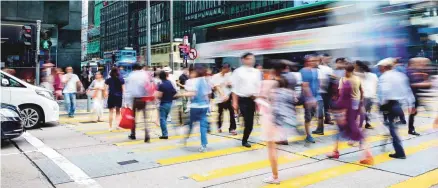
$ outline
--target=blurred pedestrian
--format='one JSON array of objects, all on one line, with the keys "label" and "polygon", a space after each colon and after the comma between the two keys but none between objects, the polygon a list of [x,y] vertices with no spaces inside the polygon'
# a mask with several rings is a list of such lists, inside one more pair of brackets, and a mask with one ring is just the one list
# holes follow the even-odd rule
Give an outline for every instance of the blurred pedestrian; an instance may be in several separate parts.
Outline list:
[{"label": "blurred pedestrian", "polygon": [[320,61],[318,67],[319,89],[319,93],[321,97],[321,98],[318,102],[320,108],[318,108],[318,114],[325,114],[323,115],[319,115],[322,117],[318,119],[318,124],[317,129],[311,132],[314,134],[324,135],[324,124],[334,124],[331,122],[329,110],[330,108],[330,102],[331,100],[330,93],[328,92],[330,80],[330,77],[333,73],[333,69],[327,65],[330,63],[331,57],[327,54],[323,54],[321,55],[320,56]]},{"label": "blurred pedestrian", "polygon": [[82,69],[82,71],[80,75],[80,79],[85,88],[88,88],[91,82],[90,77],[91,79],[90,71],[90,67],[88,66],[83,66]]},{"label": "blurred pedestrian", "polygon": [[170,112],[172,107],[173,97],[175,96],[176,92],[175,88],[174,88],[169,80],[167,80],[168,78],[167,74],[163,71],[161,71],[159,75],[159,79],[160,78],[162,82],[161,83],[158,87],[158,91],[156,93],[156,97],[160,99],[159,115],[160,119],[160,125],[162,133],[162,136],[159,137],[159,139],[168,139],[167,122],[167,118]]},{"label": "blurred pedestrian", "polygon": [[[166,71],[167,76],[167,80],[169,80],[174,88],[177,92],[179,91],[179,87],[177,85],[176,80],[177,80],[173,74],[172,72],[174,71],[169,67],[167,66],[162,69],[165,73]],[[167,121],[170,122],[172,121],[172,116],[168,116]]]},{"label": "blurred pedestrian", "polygon": [[[393,62],[394,62],[393,67],[392,69],[399,72],[404,74],[407,75],[407,69],[405,65],[400,62],[401,58],[392,58]],[[407,122],[405,118],[405,114],[398,116],[399,120],[396,124],[406,124]],[[388,121],[388,116],[384,116],[384,120],[387,121]]]},{"label": "blurred pedestrian", "polygon": [[133,108],[135,122],[133,128],[131,129],[131,133],[128,137],[129,139],[134,140],[136,139],[136,124],[137,126],[136,113],[138,111],[142,111],[144,119],[145,125],[145,137],[144,142],[150,142],[150,138],[148,130],[146,126],[146,102],[143,98],[149,95],[146,89],[146,84],[150,84],[152,81],[150,77],[148,76],[147,72],[143,70],[142,66],[136,63],[133,67],[133,71],[129,74],[126,80],[124,104]]},{"label": "blurred pedestrian", "polygon": [[65,109],[67,110],[69,118],[73,118],[75,114],[76,104],[76,96],[77,92],[81,90],[83,86],[79,79],[77,75],[73,73],[73,68],[69,65],[66,69],[67,74],[65,74],[62,78],[62,83],[64,84],[63,95],[64,93],[64,97]]},{"label": "blurred pedestrian", "polygon": [[360,112],[359,105],[357,101],[358,95],[361,99],[363,94],[362,92],[357,93],[358,88],[357,84],[360,84],[360,79],[353,75],[354,68],[353,64],[350,63],[345,66],[346,72],[345,77],[341,77],[339,88],[340,95],[337,101],[333,104],[336,110],[337,114],[342,114],[338,117],[337,122],[339,129],[339,134],[337,135],[334,149],[333,153],[329,154],[328,157],[338,159],[340,155],[338,149],[339,141],[341,137],[354,141],[359,141],[361,149],[364,149],[365,154],[364,159],[359,162],[362,164],[372,165],[374,163],[372,155],[365,143],[365,139],[364,135],[360,129],[357,120]]},{"label": "blurred pedestrian", "polygon": [[[186,82],[189,78],[189,70],[187,67],[183,69],[183,73],[180,76],[178,80],[177,84],[180,88],[180,90],[184,92],[185,90],[185,86]],[[182,99],[182,111],[185,113],[187,113],[187,103],[188,99],[184,97]]]},{"label": "blurred pedestrian", "polygon": [[[213,88],[212,75],[213,77],[213,71],[209,68],[207,68],[206,77],[207,83],[211,84],[210,85],[210,87]],[[214,107],[212,103],[210,103],[209,106],[208,113],[207,111],[207,116],[210,116],[212,111]],[[212,88],[212,93],[211,96],[213,98],[215,97],[215,93],[214,92]],[[210,134],[210,125],[208,131]]]},{"label": "blurred pedestrian", "polygon": [[92,82],[88,88],[88,92],[91,97],[93,101],[93,110],[97,117],[97,122],[102,122],[104,106],[104,99],[106,96],[105,81],[103,78],[103,76],[100,71],[99,71],[95,73],[95,78]]},{"label": "blurred pedestrian", "polygon": [[[419,94],[423,93],[425,89],[430,89],[432,85],[430,81],[429,76],[426,69],[430,61],[429,59],[425,58],[417,57],[419,58],[414,58],[410,59],[409,66],[407,73],[409,80],[411,89],[415,98],[415,108],[416,110],[419,106],[423,106],[420,102],[419,98]],[[409,127],[408,132],[409,134],[419,136],[420,134],[415,131],[414,123],[415,119],[416,114],[417,116],[417,110],[409,115],[409,121],[408,125]]]},{"label": "blurred pedestrian", "polygon": [[[109,110],[109,130],[111,131],[114,129],[112,128],[114,116],[115,115],[116,122],[119,122],[120,118],[120,110],[122,106],[123,95],[124,91],[124,86],[125,82],[123,78],[120,74],[117,67],[113,67],[111,70],[110,74],[110,78],[106,79],[105,82],[106,88],[108,92],[107,106]],[[116,127],[118,128],[118,124]]]},{"label": "blurred pedestrian", "polygon": [[297,125],[295,108],[294,106],[297,101],[297,98],[293,90],[295,86],[296,82],[295,76],[288,71],[287,67],[287,63],[292,63],[283,59],[273,64],[272,80],[263,80],[260,97],[256,101],[259,106],[262,113],[262,126],[263,138],[268,144],[268,156],[271,166],[272,174],[273,175],[263,180],[265,183],[274,184],[279,184],[280,182],[278,176],[278,158],[276,144],[287,144],[287,127],[296,127]]},{"label": "blurred pedestrian", "polygon": [[222,66],[221,71],[213,76],[211,80],[212,80],[213,87],[215,92],[216,92],[215,97],[215,102],[218,106],[218,114],[219,112],[218,121],[218,130],[220,134],[222,131],[222,123],[223,113],[224,109],[229,111],[230,122],[229,133],[232,135],[237,135],[236,128],[236,124],[234,116],[234,112],[231,101],[231,85],[232,87],[231,78],[230,65],[226,63],[225,62]]},{"label": "blurred pedestrian", "polygon": [[410,114],[415,112],[415,98],[412,92],[409,84],[409,80],[405,74],[399,72],[392,69],[395,61],[394,58],[387,58],[380,61],[377,65],[379,69],[382,74],[379,78],[378,87],[378,99],[380,106],[381,111],[388,116],[388,122],[384,122],[388,127],[393,140],[393,144],[395,152],[394,154],[389,154],[389,157],[403,159],[407,158],[405,152],[402,146],[400,138],[397,132],[397,127],[394,123],[394,118],[404,114],[399,101],[402,100],[407,100],[409,110]]},{"label": "blurred pedestrian", "polygon": [[[158,99],[157,98],[154,102],[155,109],[154,107],[153,110],[152,115],[153,113],[155,118],[153,120],[157,126],[160,125],[160,119],[159,108],[160,100]],[[153,82],[156,86],[160,85],[162,81],[161,80],[159,77],[160,72],[162,71],[161,68],[156,68],[156,71],[154,73]]]},{"label": "blurred pedestrian", "polygon": [[62,92],[63,88],[63,84],[62,79],[64,73],[61,68],[57,68],[55,69],[54,80],[53,86],[54,88],[54,92],[56,100],[61,100],[63,97]]},{"label": "blurred pedestrian", "polygon": [[248,142],[249,137],[252,131],[255,111],[256,106],[254,101],[257,96],[260,92],[261,84],[261,80],[262,80],[260,71],[254,68],[253,68],[255,61],[255,56],[251,53],[244,53],[241,58],[243,65],[235,70],[232,75],[231,79],[232,85],[232,103],[234,110],[240,109],[240,111],[243,115],[244,119],[244,132],[242,140],[242,146],[250,148],[251,146]]},{"label": "blurred pedestrian", "polygon": [[315,143],[314,138],[310,135],[309,128],[312,117],[316,114],[319,120],[323,118],[323,114],[318,113],[318,108],[323,108],[322,103],[316,103],[322,99],[318,91],[319,89],[319,84],[318,71],[316,68],[319,62],[319,58],[314,55],[305,55],[305,67],[300,70],[302,77],[302,86],[304,101],[304,111],[305,127],[305,131],[307,136],[305,141],[311,143]]},{"label": "blurred pedestrian", "polygon": [[[264,116],[261,116],[261,120],[262,139],[267,142],[268,152],[268,158],[270,162],[271,167],[272,175],[263,180],[263,182],[271,184],[279,184],[280,182],[278,175],[278,156],[276,147],[277,143],[284,141],[283,126],[276,124],[275,117],[273,111],[273,105],[272,101],[274,100],[274,89],[279,87],[279,81],[276,80],[276,76],[274,70],[270,70],[267,79],[262,80],[262,82],[259,97],[255,100],[260,112]],[[283,85],[284,84],[284,80],[282,80]]]},{"label": "blurred pedestrian", "polygon": [[190,135],[193,128],[193,124],[196,122],[200,122],[201,143],[200,152],[206,152],[208,143],[207,138],[208,124],[207,113],[209,106],[210,102],[209,98],[212,90],[210,86],[205,77],[206,75],[206,69],[202,67],[196,67],[195,70],[196,78],[191,79],[190,84],[186,84],[186,88],[187,92],[179,94],[178,97],[191,97],[190,110],[190,117],[189,130],[185,140],[186,141]]},{"label": "blurred pedestrian", "polygon": [[376,98],[376,97],[378,78],[376,74],[372,73],[368,66],[367,62],[360,61],[356,61],[355,66],[355,75],[359,77],[361,81],[363,88],[363,97],[364,95],[363,106],[364,108],[362,113],[364,117],[362,118],[361,123],[362,124],[363,119],[366,123],[365,126],[366,129],[372,129],[372,127],[370,123],[371,121],[371,112],[373,104],[373,102]]},{"label": "blurred pedestrian", "polygon": [[[296,66],[296,63],[291,62],[287,60],[279,60],[279,61],[273,64],[274,75],[274,79],[279,80],[285,80],[286,86],[280,86],[280,88],[285,88],[291,94],[288,94],[289,97],[291,101],[285,101],[284,105],[291,103],[293,105],[291,106],[286,106],[289,108],[284,108],[282,114],[286,115],[288,117],[279,117],[279,115],[276,115],[274,119],[278,120],[278,118],[287,118],[291,121],[296,122],[295,105],[298,103],[299,99],[298,100],[299,95],[295,90],[298,83],[298,79],[294,73],[290,72],[290,67]],[[276,144],[284,145],[288,145],[287,135],[286,132],[282,132],[282,140],[276,142]],[[303,134],[297,128],[294,124],[295,128],[299,131],[299,134]],[[275,99],[277,102],[279,98],[276,97]],[[275,109],[277,106],[272,107]],[[285,97],[283,96],[278,96],[281,97]],[[281,105],[280,103],[277,104]],[[283,108],[278,108],[281,109]]]},{"label": "blurred pedestrian", "polygon": [[50,83],[50,77],[52,76],[48,75],[50,76],[43,76],[41,77],[41,81],[40,85],[41,87],[46,89],[53,93],[54,93],[54,90],[53,83]]}]

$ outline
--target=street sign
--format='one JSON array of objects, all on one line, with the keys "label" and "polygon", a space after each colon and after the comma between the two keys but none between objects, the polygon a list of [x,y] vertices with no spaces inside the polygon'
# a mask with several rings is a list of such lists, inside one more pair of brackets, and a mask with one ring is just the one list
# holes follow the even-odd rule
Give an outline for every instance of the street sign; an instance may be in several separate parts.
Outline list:
[{"label": "street sign", "polygon": [[198,55],[197,51],[195,50],[197,49],[192,48],[191,50],[190,48],[189,54],[189,58],[192,60],[196,59]]}]

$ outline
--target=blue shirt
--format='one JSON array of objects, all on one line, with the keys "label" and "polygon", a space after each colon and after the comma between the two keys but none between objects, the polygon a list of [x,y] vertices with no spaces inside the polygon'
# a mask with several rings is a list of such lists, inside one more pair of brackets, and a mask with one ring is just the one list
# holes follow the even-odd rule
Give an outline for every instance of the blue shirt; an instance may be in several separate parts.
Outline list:
[{"label": "blue shirt", "polygon": [[191,91],[193,91],[197,94],[191,98],[190,108],[208,108],[209,106],[209,94],[211,94],[212,90],[211,86],[210,85],[205,78],[206,77],[200,77],[194,79],[189,82],[191,83],[186,83],[186,90]]},{"label": "blue shirt", "polygon": [[319,88],[319,82],[317,69],[314,68],[310,69],[306,68],[302,68],[300,71],[300,72],[302,76],[302,81],[303,83],[306,82],[308,83],[313,96],[315,98],[318,100],[320,99]]},{"label": "blue shirt", "polygon": [[173,100],[173,98],[176,93],[176,91],[172,84],[169,80],[164,80],[158,87],[158,91],[162,92],[161,103],[171,103]]},{"label": "blue shirt", "polygon": [[399,64],[395,66],[394,69],[402,73],[407,74],[407,70],[405,66],[406,65]]},{"label": "blue shirt", "polygon": [[109,95],[114,96],[121,96],[123,95],[122,90],[122,84],[123,86],[125,82],[123,78],[119,77],[118,81],[116,78],[109,78],[105,80],[105,84],[108,85],[109,89]]}]

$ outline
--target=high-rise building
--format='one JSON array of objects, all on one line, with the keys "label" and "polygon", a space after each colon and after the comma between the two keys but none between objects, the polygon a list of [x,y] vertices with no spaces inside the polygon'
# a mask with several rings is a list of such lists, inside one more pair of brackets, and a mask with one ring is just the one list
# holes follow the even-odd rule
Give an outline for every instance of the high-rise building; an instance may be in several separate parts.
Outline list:
[{"label": "high-rise building", "polygon": [[26,52],[20,43],[19,30],[24,25],[36,25],[36,20],[41,20],[41,31],[39,34],[41,38],[40,49],[41,58],[39,62],[41,65],[45,63],[49,62],[58,67],[72,66],[78,71],[80,70],[81,54],[81,1],[1,1],[1,35],[2,40],[1,47],[1,56],[2,66],[9,68],[15,69],[16,75],[27,80],[33,80],[35,76],[35,52]]},{"label": "high-rise building", "polygon": [[[283,58],[298,61],[302,60],[296,57],[301,57],[306,53],[318,53],[343,47],[350,47],[346,45],[339,45],[340,42],[354,41],[354,26],[347,24],[360,23],[369,24],[367,20],[378,18],[380,7],[392,7],[391,1],[359,1],[314,0],[274,1],[241,1],[208,0],[204,1],[150,1],[151,43],[152,65],[169,65],[169,52],[179,53],[175,46],[170,46],[170,3],[173,2],[173,35],[175,39],[188,36],[190,42],[194,41],[192,36],[196,35],[196,46],[199,56],[198,63],[211,63],[219,66],[223,62],[239,64],[238,55],[245,51],[256,51],[259,55],[255,57],[258,63],[266,62],[267,59]],[[140,55],[144,54],[147,38],[147,22],[146,1],[112,1],[101,9],[101,25],[100,29],[101,53],[131,46]],[[408,16],[411,9],[406,8],[401,12],[404,16]],[[391,11],[383,10],[384,15],[395,15]],[[394,37],[398,34],[406,32],[394,31]],[[403,18],[399,16],[394,19],[390,23]],[[179,58],[174,58],[174,62],[178,64]],[[335,26],[341,29],[338,35]],[[389,49],[385,55],[392,54]],[[326,34],[322,37],[315,34]],[[369,53],[381,53],[373,51]]]}]

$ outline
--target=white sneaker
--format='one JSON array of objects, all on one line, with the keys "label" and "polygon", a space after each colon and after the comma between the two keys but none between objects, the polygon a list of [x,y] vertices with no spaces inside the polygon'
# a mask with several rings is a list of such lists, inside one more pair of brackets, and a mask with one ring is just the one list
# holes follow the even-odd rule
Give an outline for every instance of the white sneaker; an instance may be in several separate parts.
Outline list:
[{"label": "white sneaker", "polygon": [[113,131],[113,128],[109,128],[108,131],[111,132]]},{"label": "white sneaker", "polygon": [[271,184],[280,184],[280,180],[279,179],[275,179],[271,176],[263,180],[264,183]]},{"label": "white sneaker", "polygon": [[203,146],[201,146],[198,151],[202,153],[203,153],[207,151],[207,148]]},{"label": "white sneaker", "polygon": [[171,122],[172,120],[171,116],[168,116],[167,121],[167,122]]}]

